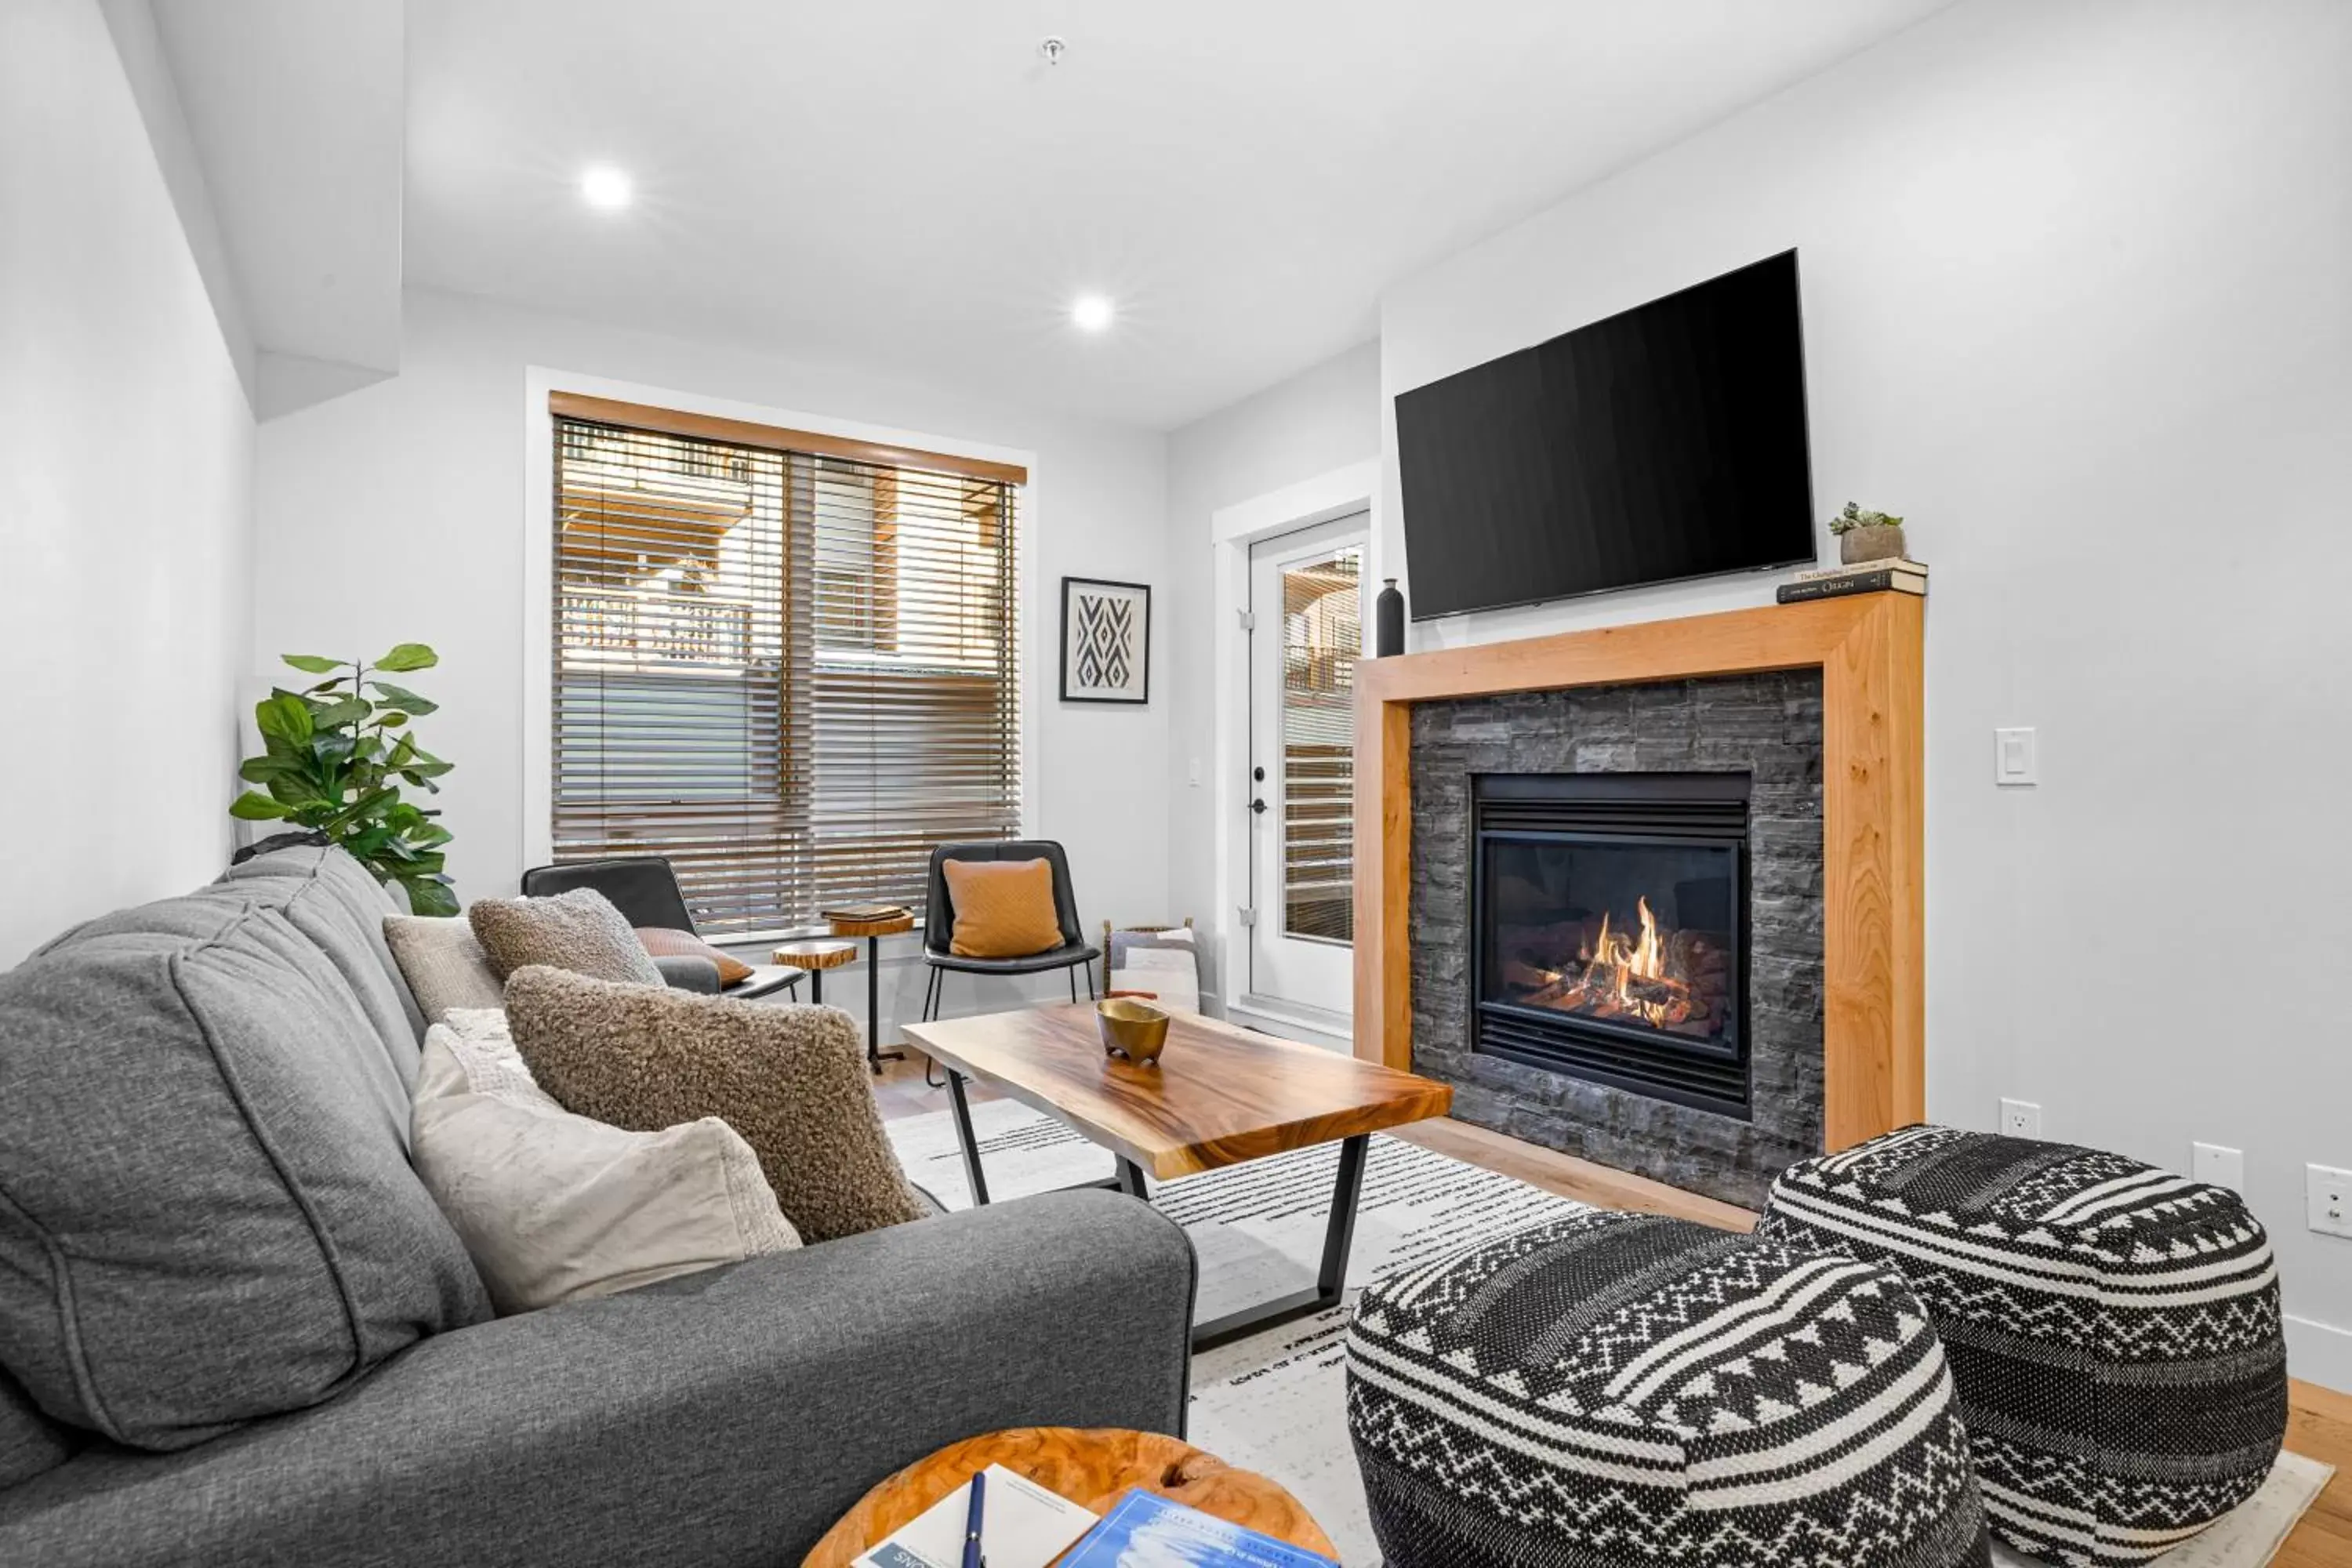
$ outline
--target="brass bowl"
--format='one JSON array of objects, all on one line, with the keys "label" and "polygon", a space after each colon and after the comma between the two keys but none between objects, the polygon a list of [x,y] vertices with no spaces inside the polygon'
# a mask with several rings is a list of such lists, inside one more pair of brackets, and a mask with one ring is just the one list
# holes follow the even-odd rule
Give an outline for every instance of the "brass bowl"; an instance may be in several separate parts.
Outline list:
[{"label": "brass bowl", "polygon": [[1118,997],[1098,1001],[1096,1005],[1100,1037],[1108,1056],[1123,1056],[1137,1065],[1155,1064],[1164,1047],[1170,1021],[1169,1013],[1135,998]]}]

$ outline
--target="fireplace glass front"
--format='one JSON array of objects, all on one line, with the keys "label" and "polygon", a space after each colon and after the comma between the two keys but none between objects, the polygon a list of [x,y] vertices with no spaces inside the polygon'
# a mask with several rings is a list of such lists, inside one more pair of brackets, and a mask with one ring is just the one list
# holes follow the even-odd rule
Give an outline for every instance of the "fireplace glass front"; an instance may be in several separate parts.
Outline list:
[{"label": "fireplace glass front", "polygon": [[1472,879],[1475,1049],[1737,1117],[1748,1113],[1743,964],[1748,890],[1747,773],[1482,774],[1473,785],[1475,871]]}]

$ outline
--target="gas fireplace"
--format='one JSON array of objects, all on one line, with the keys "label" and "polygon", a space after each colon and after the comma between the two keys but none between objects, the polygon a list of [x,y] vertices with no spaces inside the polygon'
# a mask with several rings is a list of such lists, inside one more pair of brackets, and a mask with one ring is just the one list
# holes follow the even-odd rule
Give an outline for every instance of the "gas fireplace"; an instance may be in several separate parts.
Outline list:
[{"label": "gas fireplace", "polygon": [[1478,774],[1472,780],[1471,972],[1474,1050],[1745,1120],[1750,1110],[1746,980],[1750,775],[1742,773]]}]

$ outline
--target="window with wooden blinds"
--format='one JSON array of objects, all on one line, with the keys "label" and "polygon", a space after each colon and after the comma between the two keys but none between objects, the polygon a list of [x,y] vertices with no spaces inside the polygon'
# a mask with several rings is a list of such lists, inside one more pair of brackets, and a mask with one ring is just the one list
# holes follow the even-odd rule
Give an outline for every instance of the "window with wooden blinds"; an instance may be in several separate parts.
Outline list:
[{"label": "window with wooden blinds", "polygon": [[920,910],[929,849],[941,841],[1018,837],[1020,799],[1013,545],[1017,486],[1007,479],[570,416],[556,415],[552,740],[554,858],[561,862],[651,852],[669,858],[698,925],[709,934],[761,932],[810,923],[827,906],[881,900]]}]

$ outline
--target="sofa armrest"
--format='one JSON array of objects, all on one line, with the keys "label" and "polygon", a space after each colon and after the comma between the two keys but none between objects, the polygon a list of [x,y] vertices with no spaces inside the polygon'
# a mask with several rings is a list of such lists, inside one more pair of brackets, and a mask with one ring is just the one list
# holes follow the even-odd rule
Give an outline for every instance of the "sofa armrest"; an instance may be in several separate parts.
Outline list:
[{"label": "sofa armrest", "polygon": [[703,994],[717,994],[721,989],[719,969],[711,959],[693,954],[653,955],[653,961],[668,987]]},{"label": "sofa armrest", "polygon": [[1182,1232],[1142,1205],[1105,1192],[1052,1194],[850,1237],[629,1292],[498,1321],[426,1340],[330,1403],[167,1456],[90,1451],[0,1496],[0,1563],[129,1567],[194,1563],[307,1565],[499,1563],[508,1568],[623,1561],[685,1564],[794,1564],[872,1483],[967,1435],[1029,1424],[1182,1430],[1195,1261]]}]

